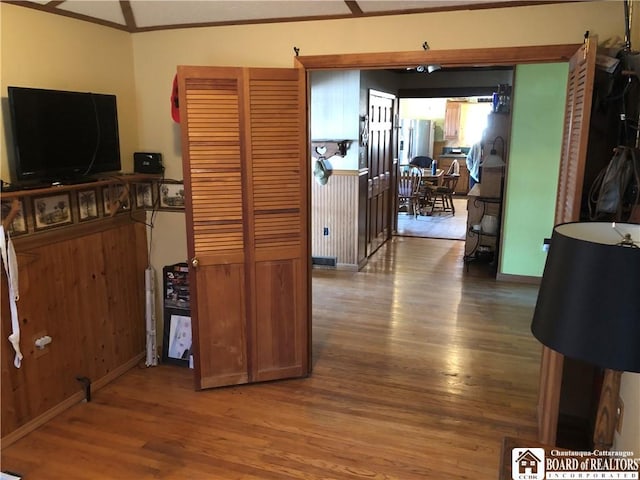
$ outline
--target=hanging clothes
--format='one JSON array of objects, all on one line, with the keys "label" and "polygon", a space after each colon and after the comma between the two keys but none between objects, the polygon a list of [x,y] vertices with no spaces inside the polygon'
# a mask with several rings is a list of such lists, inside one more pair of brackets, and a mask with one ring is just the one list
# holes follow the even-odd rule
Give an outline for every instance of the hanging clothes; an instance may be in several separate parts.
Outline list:
[{"label": "hanging clothes", "polygon": [[[472,145],[466,158],[466,164],[469,171],[470,177],[473,181],[475,183],[480,181],[480,165],[482,154],[482,144],[483,143],[479,142]],[[470,181],[470,188],[473,186]]]},{"label": "hanging clothes", "polygon": [[8,232],[5,232],[4,227],[0,226],[0,251],[7,279],[12,325],[12,332],[8,339],[15,351],[14,364],[15,368],[20,368],[23,357],[20,348],[20,328],[17,307],[17,301],[19,300],[18,273],[17,260],[14,247]]}]

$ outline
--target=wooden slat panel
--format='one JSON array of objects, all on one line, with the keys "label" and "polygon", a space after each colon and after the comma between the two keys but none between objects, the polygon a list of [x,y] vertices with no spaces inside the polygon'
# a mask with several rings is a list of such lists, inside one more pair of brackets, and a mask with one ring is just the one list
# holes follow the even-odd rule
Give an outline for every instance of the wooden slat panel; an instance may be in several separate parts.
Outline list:
[{"label": "wooden slat panel", "polygon": [[[570,58],[567,89],[564,128],[560,164],[555,219],[555,224],[579,220],[585,168],[595,66],[597,37],[593,37]],[[539,441],[548,444],[555,445],[559,412],[559,403],[564,356],[543,346],[538,405]]]},{"label": "wooden slat panel", "polygon": [[216,79],[188,78],[186,82],[186,98],[188,153],[194,255],[199,256],[240,251],[244,248],[240,134],[240,118],[238,88],[238,82],[234,79]]},{"label": "wooden slat panel", "polygon": [[304,99],[299,96],[299,84],[297,78],[281,79],[263,79],[253,78],[249,86],[250,94],[251,148],[254,225],[254,240],[256,249],[277,247],[285,245],[293,247],[299,246],[302,238],[301,231],[306,227],[301,220],[302,191],[300,158],[304,156],[305,146],[301,140],[305,137],[298,116]]},{"label": "wooden slat panel", "polygon": [[591,38],[588,44],[582,47],[572,58],[569,65],[569,75],[568,79],[563,140],[561,155],[559,182],[556,207],[555,224],[578,220],[580,216],[580,207],[583,187],[584,167],[585,169],[593,83],[595,72],[595,60],[597,39]]},{"label": "wooden slat panel", "polygon": [[[312,207],[311,224],[311,251],[313,256],[321,256],[336,257],[339,264],[356,266],[358,262],[357,254],[358,198],[358,176],[334,172],[326,185],[320,185],[315,181],[311,182]],[[329,229],[328,235],[324,235],[324,226]]]},{"label": "wooden slat panel", "polygon": [[249,122],[249,136],[247,140],[247,174],[251,176],[247,193],[246,222],[251,243],[250,285],[252,285],[251,318],[251,363],[250,380],[257,381],[296,377],[306,374],[308,369],[309,283],[309,267],[307,227],[308,191],[305,92],[303,76],[295,70],[250,69],[245,90]]},{"label": "wooden slat panel", "polygon": [[180,67],[181,104],[187,117],[182,133],[187,194],[187,217],[190,230],[189,253],[198,259],[195,275],[195,310],[193,318],[197,387],[202,388],[304,375],[308,367],[308,297],[309,287],[307,234],[306,146],[304,77],[296,70],[252,69],[222,69],[211,67]]},{"label": "wooden slat panel", "polygon": [[[24,358],[20,370],[13,367],[13,350],[6,341],[11,329],[5,276],[2,280],[2,335],[3,341],[2,352],[2,437],[67,402],[82,389],[75,376],[86,376],[95,384],[144,351],[144,271],[147,259],[145,230],[143,224],[130,222],[101,232],[77,235],[71,229],[59,231],[56,240],[34,248],[22,246],[18,239],[16,246],[20,276],[20,296],[18,310],[21,321],[21,345]],[[33,346],[34,339],[44,335],[52,336],[52,343],[41,351]]]}]

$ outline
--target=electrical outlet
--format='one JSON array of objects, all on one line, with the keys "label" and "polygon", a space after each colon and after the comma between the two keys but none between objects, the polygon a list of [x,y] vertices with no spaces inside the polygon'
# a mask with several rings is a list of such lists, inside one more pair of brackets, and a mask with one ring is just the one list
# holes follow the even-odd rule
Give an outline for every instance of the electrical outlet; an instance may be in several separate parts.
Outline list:
[{"label": "electrical outlet", "polygon": [[329,229],[328,227],[324,227],[323,230],[323,234],[324,236],[328,236],[329,234]]},{"label": "electrical outlet", "polygon": [[617,420],[616,423],[616,430],[620,435],[621,433],[623,423],[624,405],[623,401],[621,397],[618,398],[618,403],[616,411]]}]

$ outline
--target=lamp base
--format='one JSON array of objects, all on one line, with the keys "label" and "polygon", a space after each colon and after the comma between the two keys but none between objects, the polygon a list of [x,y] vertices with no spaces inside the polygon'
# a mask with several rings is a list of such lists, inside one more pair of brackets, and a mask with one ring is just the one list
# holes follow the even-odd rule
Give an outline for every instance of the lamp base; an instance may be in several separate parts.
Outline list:
[{"label": "lamp base", "polygon": [[615,431],[619,416],[618,404],[622,372],[606,369],[604,375],[597,413],[593,439],[594,445],[594,449],[601,450],[609,450],[613,445]]}]

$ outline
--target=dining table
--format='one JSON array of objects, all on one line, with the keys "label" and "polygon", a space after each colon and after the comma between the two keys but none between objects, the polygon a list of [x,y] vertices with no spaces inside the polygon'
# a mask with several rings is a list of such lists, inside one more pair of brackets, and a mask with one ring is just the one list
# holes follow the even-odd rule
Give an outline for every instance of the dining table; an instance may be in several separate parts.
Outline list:
[{"label": "dining table", "polygon": [[444,169],[437,169],[434,175],[431,168],[422,169],[422,174],[419,191],[419,212],[424,215],[431,215],[433,211],[433,199],[430,190],[431,187],[436,187],[441,186],[444,173]]},{"label": "dining table", "polygon": [[437,169],[435,175],[430,168],[426,168],[422,170],[422,184],[424,185],[431,184],[429,185],[442,186],[442,180],[444,173],[444,169]]}]

